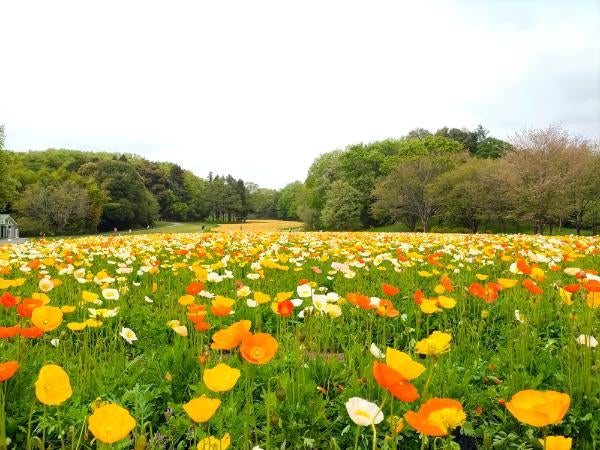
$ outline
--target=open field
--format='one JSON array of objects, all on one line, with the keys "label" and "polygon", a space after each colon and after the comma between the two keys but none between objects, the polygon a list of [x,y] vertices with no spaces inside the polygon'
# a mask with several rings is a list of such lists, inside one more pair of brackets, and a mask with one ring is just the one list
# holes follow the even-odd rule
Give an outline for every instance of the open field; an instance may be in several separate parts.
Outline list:
[{"label": "open field", "polygon": [[212,231],[225,232],[236,232],[241,231],[247,233],[272,232],[275,231],[294,231],[301,230],[304,225],[302,222],[294,221],[272,220],[263,219],[259,220],[249,220],[243,223],[221,224],[212,229]]},{"label": "open field", "polygon": [[[0,449],[6,435],[9,449],[131,449],[261,449],[300,448],[329,449],[540,449],[543,435],[572,438],[574,449],[595,449],[600,445],[600,362],[596,340],[600,323],[600,239],[596,237],[455,234],[250,232],[246,224],[231,233],[191,233],[87,237],[76,239],[33,240],[20,245],[0,247]],[[557,449],[558,438],[549,438],[545,449]]]}]

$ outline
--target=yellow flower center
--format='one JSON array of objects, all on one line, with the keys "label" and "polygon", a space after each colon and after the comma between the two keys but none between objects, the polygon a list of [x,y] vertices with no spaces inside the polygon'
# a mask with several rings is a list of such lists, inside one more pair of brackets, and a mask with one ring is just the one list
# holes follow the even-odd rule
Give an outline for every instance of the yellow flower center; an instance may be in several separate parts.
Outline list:
[{"label": "yellow flower center", "polygon": [[258,360],[262,359],[265,354],[264,350],[260,347],[253,347],[251,351],[251,354],[253,358]]},{"label": "yellow flower center", "polygon": [[355,411],[355,415],[367,418],[367,419],[371,420],[371,417],[368,412],[362,409],[358,409]]},{"label": "yellow flower center", "polygon": [[447,434],[448,430],[456,427],[463,423],[466,419],[466,414],[462,411],[452,408],[445,408],[440,410],[432,412],[428,417],[429,421],[441,429]]}]

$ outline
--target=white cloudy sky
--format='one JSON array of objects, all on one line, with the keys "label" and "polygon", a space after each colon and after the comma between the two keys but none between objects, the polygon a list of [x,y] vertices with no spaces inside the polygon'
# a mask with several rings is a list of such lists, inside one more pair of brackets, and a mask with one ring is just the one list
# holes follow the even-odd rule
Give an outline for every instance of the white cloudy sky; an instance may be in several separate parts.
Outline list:
[{"label": "white cloudy sky", "polygon": [[108,1],[0,1],[0,122],[6,126],[6,148],[14,150],[61,148],[133,152],[153,160],[174,161],[203,177],[210,171],[228,173],[275,189],[304,176],[316,155],[351,144],[401,136],[417,125],[435,130],[443,125],[472,128],[481,122],[495,137],[506,138],[518,129],[560,123],[571,133],[600,138],[600,3],[596,1],[507,0],[501,1],[325,1]]}]

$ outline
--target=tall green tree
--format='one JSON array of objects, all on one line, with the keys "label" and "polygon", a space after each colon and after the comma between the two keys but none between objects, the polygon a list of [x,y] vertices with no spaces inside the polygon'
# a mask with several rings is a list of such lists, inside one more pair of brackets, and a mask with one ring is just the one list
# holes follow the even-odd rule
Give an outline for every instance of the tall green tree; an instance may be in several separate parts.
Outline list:
[{"label": "tall green tree", "polygon": [[414,158],[400,164],[374,188],[373,195],[376,200],[373,204],[371,210],[376,217],[385,218],[394,221],[403,220],[408,222],[407,218],[419,219],[425,232],[429,231],[430,219],[441,209],[442,201],[433,191],[433,185],[442,174],[451,170],[466,159],[466,154],[442,154],[440,155],[422,156]]},{"label": "tall green tree", "polygon": [[361,212],[362,206],[359,200],[359,192],[349,183],[343,180],[338,180],[332,183],[328,191],[328,197],[322,212],[321,221],[326,228],[334,230],[355,230],[362,228],[361,217]]},{"label": "tall green tree", "polygon": [[0,212],[4,212],[6,210],[8,205],[16,202],[18,182],[12,174],[13,170],[13,166],[8,153],[4,151],[5,135],[5,129],[4,125],[0,125]]},{"label": "tall green tree", "polygon": [[27,188],[17,204],[17,209],[19,216],[19,220],[22,231],[31,234],[41,232],[62,234],[83,231],[94,231],[99,222],[89,223],[100,218],[93,211],[95,199],[90,196],[87,189],[70,181],[57,184],[48,184],[38,183]]},{"label": "tall green tree", "polygon": [[481,222],[488,222],[496,214],[500,215],[502,211],[498,211],[498,203],[502,198],[496,187],[495,176],[499,165],[498,161],[471,158],[465,164],[460,164],[450,171],[445,173],[433,182],[431,192],[441,203],[440,210],[446,219],[459,224],[468,228],[474,233],[478,231]]},{"label": "tall green tree", "polygon": [[298,219],[299,195],[303,188],[303,185],[300,181],[296,181],[285,186],[279,193],[277,203],[277,217],[286,220],[294,220]]},{"label": "tall green tree", "polygon": [[400,164],[411,159],[422,156],[431,156],[462,153],[465,149],[461,143],[443,136],[435,135],[427,135],[420,138],[407,138],[398,141],[396,147],[396,153],[390,156],[383,161],[381,168],[383,174],[387,175],[396,167]]},{"label": "tall green tree", "polygon": [[337,180],[342,179],[343,175],[341,159],[343,153],[340,149],[331,152],[325,153],[316,158],[308,170],[307,177],[304,184],[305,189],[301,198],[302,202],[299,206],[299,217],[304,222],[307,229],[318,229],[324,225],[320,222],[321,212],[327,199],[327,192],[330,185]]},{"label": "tall green tree", "polygon": [[499,139],[492,137],[487,137],[477,144],[477,149],[474,155],[480,158],[490,158],[495,159],[499,158],[504,154],[512,149],[512,145],[509,143]]},{"label": "tall green tree", "polygon": [[92,176],[109,197],[109,201],[104,208],[100,225],[101,229],[110,230],[115,227],[120,229],[151,225],[158,218],[159,210],[158,202],[146,188],[141,177],[132,165],[127,162],[116,159],[114,160],[103,160],[93,163],[87,163],[80,168],[80,175],[85,176]]}]

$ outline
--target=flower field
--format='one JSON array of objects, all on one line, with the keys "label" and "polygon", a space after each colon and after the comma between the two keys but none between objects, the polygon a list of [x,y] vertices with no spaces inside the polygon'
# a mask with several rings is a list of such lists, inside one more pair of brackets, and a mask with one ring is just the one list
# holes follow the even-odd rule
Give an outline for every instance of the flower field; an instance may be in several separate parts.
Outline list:
[{"label": "flower field", "polygon": [[0,449],[147,449],[377,449],[592,449],[600,447],[600,360],[596,341],[600,322],[600,238],[578,237],[385,233],[302,233],[267,232],[109,236],[43,241],[0,247]]}]

